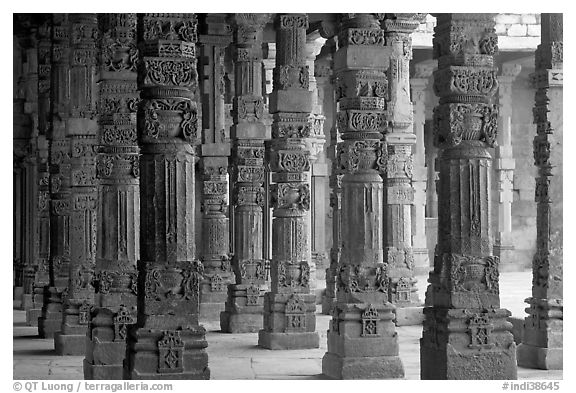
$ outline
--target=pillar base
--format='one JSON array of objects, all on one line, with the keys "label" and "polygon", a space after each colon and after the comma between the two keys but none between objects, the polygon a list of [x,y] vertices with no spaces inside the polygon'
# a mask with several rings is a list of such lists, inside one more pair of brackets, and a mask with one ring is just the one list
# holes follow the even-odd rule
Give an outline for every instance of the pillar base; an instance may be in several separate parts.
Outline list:
[{"label": "pillar base", "polygon": [[306,349],[319,348],[319,336],[317,332],[303,332],[293,333],[271,332],[263,330],[260,330],[258,336],[258,346],[268,349],[275,350]]},{"label": "pillar base", "polygon": [[515,250],[514,245],[497,245],[499,244],[493,246],[493,251],[494,255],[500,257],[499,272],[504,272],[523,271],[525,262],[518,254]]},{"label": "pillar base", "polygon": [[517,351],[517,360],[518,366],[532,369],[555,370],[563,370],[563,348],[550,348],[538,347],[523,343],[518,346]]},{"label": "pillar base", "polygon": [[507,320],[512,324],[512,331],[511,331],[514,337],[514,342],[518,345],[522,344],[522,339],[524,332],[524,318],[513,317],[509,317]]},{"label": "pillar base", "polygon": [[80,356],[85,355],[86,349],[86,334],[64,334],[61,332],[56,332],[54,335],[54,345],[56,354],[60,356]]},{"label": "pillar base", "polygon": [[[208,355],[205,349],[208,345],[205,339],[205,329],[201,326],[195,326],[187,329],[171,330],[162,330],[146,328],[134,328],[130,330],[130,335],[128,342],[127,368],[124,375],[124,379],[141,380],[193,380],[210,379],[210,370],[208,366]],[[159,348],[159,342],[167,340],[167,344],[177,346]],[[164,338],[167,333],[178,334],[177,338],[168,339]]]},{"label": "pillar base", "polygon": [[263,306],[262,308],[262,312],[258,313],[235,313],[228,311],[221,312],[220,317],[220,321],[221,331],[225,333],[255,333],[260,331],[263,327]]},{"label": "pillar base", "polygon": [[401,360],[398,356],[360,357],[342,357],[336,354],[328,352],[324,356],[322,360],[322,373],[329,378],[334,379],[395,379],[404,378],[404,372]]},{"label": "pillar base", "polygon": [[406,307],[396,306],[395,313],[395,326],[407,326],[422,325],[423,321],[424,321],[423,306],[412,306]]},{"label": "pillar base", "polygon": [[513,380],[517,379],[516,350],[516,345],[512,342],[506,350],[498,347],[494,350],[488,349],[458,351],[450,344],[440,345],[435,347],[420,339],[420,348],[421,380]]},{"label": "pillar base", "polygon": [[38,318],[38,330],[40,338],[54,338],[56,333],[58,333],[61,331],[62,317],[61,313],[51,313],[46,317],[42,316]]},{"label": "pillar base", "polygon": [[84,360],[84,373],[85,379],[92,379],[96,380],[109,379],[123,379],[123,365],[126,354],[126,345],[125,341],[108,341],[104,340],[105,332],[100,331],[98,327],[92,330],[92,338],[85,336],[86,344],[86,356]]},{"label": "pillar base", "polygon": [[220,318],[220,314],[224,311],[225,307],[224,302],[220,303],[200,303],[200,307],[199,318],[200,321],[218,321]]},{"label": "pillar base", "polygon": [[430,266],[429,251],[427,248],[413,248],[414,262],[415,262],[414,269],[414,275],[425,275],[429,273],[429,271],[434,268]]},{"label": "pillar base", "polygon": [[333,306],[335,300],[333,297],[329,297],[324,293],[322,297],[322,301],[321,306],[322,304],[322,311],[321,311],[323,315],[331,315],[332,306]]},{"label": "pillar base", "polygon": [[83,362],[84,380],[122,380],[124,371],[123,369],[123,365],[96,365],[89,363],[85,358]]},{"label": "pillar base", "polygon": [[41,308],[32,308],[26,311],[26,322],[28,326],[38,326],[38,320],[41,316],[42,312]]},{"label": "pillar base", "polygon": [[24,294],[22,295],[21,308],[22,310],[26,310],[26,311],[32,308],[34,304],[33,301],[33,295],[31,294]]}]

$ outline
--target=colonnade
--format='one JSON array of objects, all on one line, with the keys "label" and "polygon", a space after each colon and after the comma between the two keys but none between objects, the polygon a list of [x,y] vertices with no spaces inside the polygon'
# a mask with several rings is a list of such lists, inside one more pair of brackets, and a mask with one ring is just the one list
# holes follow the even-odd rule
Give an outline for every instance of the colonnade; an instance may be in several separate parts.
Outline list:
[{"label": "colonnade", "polygon": [[[499,262],[510,248],[511,161],[510,104],[503,93],[519,70],[505,65],[500,76],[494,61],[498,48],[492,14],[438,14],[433,49],[437,67],[417,67],[415,80],[410,78],[411,34],[427,14],[330,14],[312,22],[307,14],[53,14],[18,16],[21,73],[14,92],[15,287],[20,287],[29,322],[38,322],[40,337],[53,337],[59,355],[85,355],[84,370],[86,379],[208,379],[210,374],[203,320],[219,320],[223,333],[259,332],[258,346],[270,349],[317,348],[315,280],[326,279],[321,309],[332,316],[322,368],[325,375],[336,379],[404,377],[404,367],[398,355],[397,325],[422,323],[421,372],[422,379],[516,379],[516,350],[507,311],[499,306]],[[517,363],[531,367],[561,368],[562,350],[562,166],[562,14],[542,14],[542,43],[537,51],[534,155],[539,173],[536,183],[538,230],[533,289]],[[415,275],[427,272],[428,260],[424,222],[428,175],[425,167],[423,93],[432,70],[438,103],[433,116],[434,140],[437,147],[438,238],[425,302],[417,296]],[[501,194],[497,237],[494,245],[491,227],[493,164]],[[329,197],[332,214],[332,242],[326,240],[326,203]],[[275,32],[275,45],[265,44],[264,35]],[[232,126],[226,126],[231,103]],[[498,144],[494,158],[489,151]]]}]

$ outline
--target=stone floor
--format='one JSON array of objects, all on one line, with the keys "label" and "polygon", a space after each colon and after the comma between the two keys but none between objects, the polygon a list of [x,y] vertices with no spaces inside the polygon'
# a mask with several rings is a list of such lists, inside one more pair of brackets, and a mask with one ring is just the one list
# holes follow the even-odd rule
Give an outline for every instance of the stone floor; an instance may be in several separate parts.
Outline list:
[{"label": "stone floor", "polygon": [[[320,335],[320,349],[276,351],[262,349],[257,346],[258,334],[224,334],[219,332],[219,323],[215,322],[203,324],[207,330],[208,352],[212,379],[323,379],[321,372],[321,360],[326,350],[326,333],[330,317],[317,312],[317,330]],[[14,310],[13,331],[13,371],[14,379],[83,379],[82,364],[83,357],[73,356],[60,357],[55,355],[52,339],[39,339],[36,327],[25,326],[25,311]],[[530,296],[531,272],[500,273],[501,305],[512,312],[513,316],[524,318],[524,299]],[[403,362],[407,379],[419,379],[419,339],[421,335],[421,326],[406,326],[398,328],[400,355]],[[549,371],[518,368],[518,379],[562,379],[563,375],[562,371]],[[418,284],[420,296],[423,300],[427,278],[421,276]]]}]

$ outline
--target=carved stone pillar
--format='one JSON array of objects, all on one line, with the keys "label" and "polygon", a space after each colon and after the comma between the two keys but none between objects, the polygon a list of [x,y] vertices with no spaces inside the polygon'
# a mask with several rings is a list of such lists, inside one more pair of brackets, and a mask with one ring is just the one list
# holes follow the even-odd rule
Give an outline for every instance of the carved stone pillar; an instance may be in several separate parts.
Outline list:
[{"label": "carved stone pillar", "polygon": [[418,275],[423,274],[427,274],[430,270],[430,262],[426,240],[425,221],[426,213],[428,169],[426,165],[425,140],[424,127],[426,119],[426,91],[433,69],[433,65],[429,63],[420,63],[415,65],[415,71],[414,76],[410,80],[410,85],[412,93],[414,133],[416,137],[416,142],[414,146],[414,167],[412,175],[412,186],[414,190],[414,201],[411,208],[412,218],[412,240],[414,259],[414,273]]},{"label": "carved stone pillar", "polygon": [[33,304],[31,309],[27,311],[26,317],[27,325],[38,326],[38,319],[42,314],[45,287],[50,286],[49,261],[50,239],[50,202],[49,173],[50,169],[48,160],[49,144],[47,137],[49,129],[51,62],[50,58],[51,46],[51,19],[47,16],[37,28],[37,72],[38,76],[37,83],[38,100],[37,104],[38,122],[38,131],[39,135],[37,143],[38,152],[37,156],[38,162],[38,176],[37,223],[37,270],[35,275],[34,284]]},{"label": "carved stone pillar", "polygon": [[14,28],[18,46],[18,53],[20,69],[15,72],[15,85],[16,91],[14,103],[14,154],[17,161],[18,171],[20,177],[16,184],[20,184],[15,196],[18,207],[15,211],[19,213],[16,218],[19,222],[19,233],[17,233],[19,249],[20,271],[19,277],[21,281],[22,295],[17,298],[23,310],[29,310],[32,306],[32,301],[37,258],[37,218],[38,182],[37,157],[38,150],[37,141],[37,69],[36,28],[29,14],[18,14]]},{"label": "carved stone pillar", "polygon": [[202,265],[196,258],[194,207],[195,173],[194,168],[196,160],[195,146],[199,143],[198,109],[195,102],[198,82],[196,66],[197,19],[195,14],[139,14],[137,25],[138,44],[140,51],[137,82],[142,100],[138,108],[137,125],[141,151],[140,164],[140,259],[138,263],[138,305],[137,324],[129,330],[125,379],[208,379],[210,374],[206,349],[205,329],[198,323],[199,305],[199,287],[202,276]]},{"label": "carved stone pillar", "polygon": [[55,334],[54,339],[56,353],[60,355],[84,355],[86,346],[86,336],[90,315],[94,302],[94,288],[92,282],[94,272],[96,252],[96,218],[97,198],[95,156],[96,139],[98,127],[96,117],[96,40],[98,31],[96,14],[69,14],[70,66],[68,71],[70,86],[69,116],[67,120],[67,136],[69,140],[70,162],[70,174],[69,231],[70,256],[68,292],[63,304],[62,331]]},{"label": "carved stone pillar", "polygon": [[497,50],[497,38],[492,14],[438,14],[434,40],[434,57],[438,59],[438,70],[434,72],[434,90],[440,101],[434,112],[434,127],[435,143],[440,149],[437,161],[439,170],[438,193],[439,208],[438,241],[435,252],[434,269],[430,274],[422,338],[420,342],[421,379],[516,379],[516,349],[507,319],[511,315],[508,310],[500,308],[498,258],[492,255],[491,220],[491,189],[492,159],[487,148],[495,145],[497,132],[498,106],[491,101],[498,87],[493,57]]},{"label": "carved stone pillar", "polygon": [[530,305],[525,311],[529,314],[525,319],[522,343],[518,348],[518,366],[545,369],[563,369],[563,363],[563,171],[563,108],[563,14],[542,14],[541,18],[542,40],[536,51],[536,71],[531,77],[536,90],[534,113],[534,122],[537,126],[537,134],[534,139],[534,152],[535,164],[538,169],[535,197],[537,204],[537,234],[536,245],[537,249],[532,262],[533,269],[532,296],[525,301]]},{"label": "carved stone pillar", "polygon": [[414,276],[415,264],[412,243],[412,225],[411,206],[414,202],[414,190],[411,183],[414,169],[413,147],[416,143],[416,136],[413,132],[413,114],[410,93],[409,62],[412,57],[411,34],[425,17],[425,14],[391,14],[384,20],[386,44],[390,49],[390,65],[387,72],[388,80],[388,99],[387,106],[388,126],[384,138],[387,147],[386,170],[384,176],[384,260],[387,265],[387,271],[389,279],[389,301],[396,306],[396,325],[412,325],[421,324],[423,317]]},{"label": "carved stone pillar", "polygon": [[[326,287],[322,301],[322,314],[331,315],[332,311],[332,307],[336,299],[336,278],[338,274],[340,261],[342,237],[341,235],[342,229],[340,212],[342,203],[342,190],[341,186],[343,174],[340,170],[337,157],[337,149],[338,143],[342,142],[337,124],[338,119],[337,114],[337,110],[338,106],[336,96],[336,76],[333,71],[333,54],[331,54],[329,61],[329,81],[331,88],[331,97],[332,107],[330,108],[332,121],[329,133],[330,137],[329,146],[327,149],[327,156],[331,162],[331,171],[328,179],[330,190],[329,202],[332,210],[332,245],[330,249],[329,260],[329,265],[325,273]],[[335,43],[331,47],[332,51],[336,50]],[[330,41],[336,41],[332,37]]]},{"label": "carved stone pillar", "polygon": [[[273,120],[269,110],[270,95],[273,90],[273,71],[275,67],[276,57],[276,42],[263,44],[263,56],[262,63],[263,69],[262,80],[263,88],[262,92],[265,104],[264,105],[263,122],[266,128],[266,140],[271,140],[271,127]],[[271,198],[271,173],[269,163],[265,162],[264,182],[263,186],[264,190],[263,221],[263,258],[266,262],[266,288],[268,287],[270,276],[270,263],[272,256],[272,207],[270,202]]]},{"label": "carved stone pillar", "polygon": [[324,148],[326,137],[324,131],[325,118],[323,110],[324,86],[327,82],[327,78],[320,77],[321,85],[316,77],[315,66],[315,61],[324,44],[324,38],[306,42],[306,62],[309,74],[309,89],[312,93],[312,106],[310,119],[311,123],[311,135],[307,140],[310,151],[311,173],[310,179],[311,207],[307,213],[310,217],[310,243],[311,261],[310,270],[311,274],[310,287],[313,291],[317,288],[316,280],[325,279],[325,271],[328,258],[325,235],[326,225],[326,205],[328,186],[328,165]]},{"label": "carved stone pillar", "polygon": [[26,27],[22,26],[23,19],[18,19],[18,25],[14,25],[17,33],[14,37],[14,53],[15,59],[13,105],[13,190],[13,206],[14,244],[13,255],[15,287],[14,292],[14,299],[23,306],[22,301],[26,293],[30,296],[29,275],[28,271],[32,266],[27,254],[27,247],[30,229],[27,224],[27,209],[29,194],[28,178],[31,173],[29,168],[31,155],[34,154],[31,142],[33,130],[33,124],[31,116],[25,112],[27,70],[24,63],[26,59]]},{"label": "carved stone pillar", "polygon": [[138,100],[136,81],[136,68],[138,56],[136,45],[136,14],[102,14],[99,18],[101,28],[99,64],[98,137],[98,154],[96,160],[96,175],[98,179],[97,235],[96,252],[94,309],[89,327],[84,370],[84,379],[122,379],[128,326],[136,322],[136,306],[137,280],[136,263],[139,257],[139,222],[140,218],[139,179],[139,164],[136,125],[136,113]]},{"label": "carved stone pillar", "polygon": [[310,239],[306,213],[310,209],[309,162],[310,153],[305,140],[312,133],[309,117],[312,106],[312,94],[309,90],[309,71],[305,61],[307,18],[306,14],[287,14],[277,16],[275,23],[276,31],[276,66],[274,70],[274,89],[270,96],[270,112],[273,117],[272,138],[267,148],[267,156],[272,174],[271,203],[274,209],[272,232],[271,290],[265,294],[264,309],[264,328],[259,331],[258,346],[270,349],[295,349],[319,347],[319,337],[315,330],[315,295],[310,293]]},{"label": "carved stone pillar", "polygon": [[48,143],[45,135],[39,135],[37,141],[37,163],[38,173],[37,177],[38,183],[37,205],[36,209],[37,219],[35,248],[36,266],[36,270],[34,278],[34,285],[31,308],[26,313],[26,321],[29,326],[38,326],[38,319],[42,314],[45,287],[50,286],[49,263],[50,231],[49,184]]},{"label": "carved stone pillar", "polygon": [[344,175],[342,179],[341,233],[342,251],[337,281],[337,301],[333,308],[333,315],[328,335],[328,351],[324,356],[322,364],[323,374],[333,379],[365,379],[400,378],[404,376],[403,366],[398,354],[398,345],[393,318],[394,306],[389,302],[388,293],[389,280],[383,258],[384,185],[381,174],[386,163],[386,147],[382,139],[387,124],[386,99],[388,93],[386,69],[390,63],[390,50],[386,45],[385,35],[376,16],[372,14],[343,14],[341,18],[338,49],[334,55],[334,70],[337,76],[338,126],[343,141],[339,143],[337,154],[339,169]]},{"label": "carved stone pillar", "polygon": [[220,325],[223,332],[234,333],[255,332],[262,328],[264,299],[264,294],[261,290],[265,282],[265,261],[262,257],[264,191],[262,187],[264,180],[264,141],[266,137],[266,127],[263,122],[264,108],[262,89],[262,39],[263,29],[270,16],[266,14],[235,14],[234,50],[235,70],[235,96],[233,100],[233,125],[231,129],[232,144],[231,175],[233,187],[232,193],[234,209],[234,247],[233,266],[236,282],[228,286],[228,293],[224,311],[220,316]]},{"label": "carved stone pillar", "polygon": [[203,179],[202,208],[202,238],[201,259],[205,270],[204,278],[200,286],[200,319],[218,321],[225,304],[227,286],[234,280],[230,262],[230,246],[228,210],[228,161],[230,154],[229,133],[225,126],[224,97],[225,93],[224,66],[225,49],[231,41],[230,26],[226,23],[224,14],[207,14],[204,25],[205,34],[200,35],[201,51],[200,61],[202,98],[203,131],[202,158],[201,162]]},{"label": "carved stone pillar", "polygon": [[[66,136],[66,123],[69,115],[70,95],[70,84],[68,76],[70,61],[69,23],[67,14],[52,14],[50,30],[50,35],[52,43],[49,50],[51,54],[45,54],[50,61],[50,98],[40,101],[42,109],[46,103],[51,114],[45,117],[50,143],[49,159],[50,167],[50,243],[49,258],[50,286],[45,288],[42,314],[38,321],[39,337],[44,338],[52,338],[56,332],[61,331],[62,319],[62,303],[68,291],[68,285],[70,254],[70,180],[71,174],[69,141]],[[48,45],[44,46],[40,43],[39,50],[48,50]],[[38,82],[44,84],[45,80],[42,76]],[[40,119],[44,118],[40,109]],[[44,92],[44,85],[39,91]],[[41,119],[38,124],[44,124]],[[41,53],[39,58],[45,57]]]},{"label": "carved stone pillar", "polygon": [[497,145],[495,151],[495,169],[496,175],[497,211],[496,234],[494,248],[494,255],[499,257],[501,262],[500,270],[514,270],[513,265],[515,261],[512,234],[513,173],[515,166],[515,161],[513,157],[511,134],[512,122],[512,84],[521,70],[521,65],[513,63],[503,63],[501,73],[498,77],[499,86],[498,93],[499,112]]}]

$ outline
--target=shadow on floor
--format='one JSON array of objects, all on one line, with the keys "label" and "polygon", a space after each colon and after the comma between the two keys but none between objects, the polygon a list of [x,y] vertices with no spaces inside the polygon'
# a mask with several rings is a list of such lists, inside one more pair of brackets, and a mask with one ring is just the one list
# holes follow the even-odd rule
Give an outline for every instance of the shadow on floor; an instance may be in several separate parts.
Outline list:
[{"label": "shadow on floor", "polygon": [[13,354],[14,354],[15,358],[17,356],[56,356],[61,357],[56,354],[56,353],[55,349],[37,349],[27,350],[23,349],[25,350],[14,350]]}]

